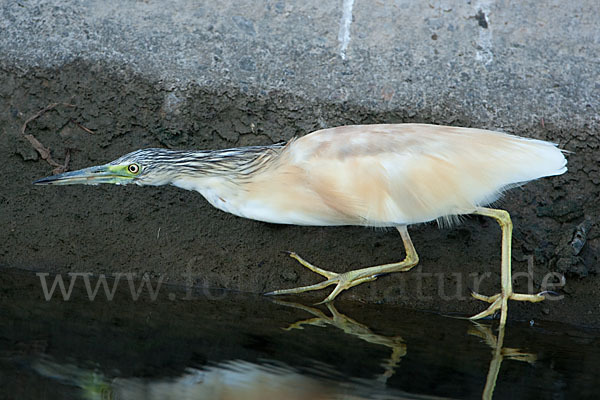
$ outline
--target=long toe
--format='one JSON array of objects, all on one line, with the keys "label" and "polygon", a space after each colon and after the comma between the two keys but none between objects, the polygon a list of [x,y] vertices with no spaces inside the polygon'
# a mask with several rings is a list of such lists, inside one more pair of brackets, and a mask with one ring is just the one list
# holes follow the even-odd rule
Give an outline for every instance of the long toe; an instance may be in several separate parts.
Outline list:
[{"label": "long toe", "polygon": [[485,310],[469,318],[471,320],[476,320],[481,319],[494,314],[496,311],[502,308],[502,299],[501,295],[498,295],[497,299]]},{"label": "long toe", "polygon": [[302,265],[312,271],[329,279],[336,277],[339,274],[337,273],[320,268],[312,264],[304,259],[294,252],[289,251],[286,252],[289,256],[297,261]]},{"label": "long toe", "polygon": [[322,301],[318,304],[328,303],[332,301],[343,291],[366,282],[369,282],[377,279],[378,275],[362,276],[364,274],[360,270],[356,271],[350,271],[339,275],[332,280],[339,282],[334,289],[327,298]]},{"label": "long toe", "polygon": [[471,292],[471,296],[476,299],[490,303],[492,303],[496,301],[500,296],[500,294],[497,294],[493,296],[488,296],[482,295],[476,292],[472,291]]},{"label": "long toe", "polygon": [[339,282],[334,289],[327,298],[320,302],[314,305],[318,305],[331,302],[332,301],[336,298],[339,293],[348,288],[346,284],[345,286],[342,282]]},{"label": "long toe", "polygon": [[323,289],[338,282],[335,277],[322,282],[316,284],[289,289],[285,289],[277,290],[265,293],[263,294],[268,296],[273,295],[295,294],[310,291]]},{"label": "long toe", "polygon": [[543,301],[546,298],[544,294],[546,292],[540,292],[542,293],[534,294],[535,295],[528,294],[524,294],[512,293],[509,297],[510,300],[518,301],[539,302]]},{"label": "long toe", "polygon": [[508,300],[520,301],[537,302],[543,301],[545,299],[544,292],[532,295],[532,294],[509,293],[511,294],[500,293],[492,296],[486,296],[473,292],[472,293],[472,297],[492,304],[485,310],[469,318],[469,319],[474,320],[480,319],[494,314],[497,310],[501,310],[501,315],[500,324],[504,325],[506,321],[508,312]]}]

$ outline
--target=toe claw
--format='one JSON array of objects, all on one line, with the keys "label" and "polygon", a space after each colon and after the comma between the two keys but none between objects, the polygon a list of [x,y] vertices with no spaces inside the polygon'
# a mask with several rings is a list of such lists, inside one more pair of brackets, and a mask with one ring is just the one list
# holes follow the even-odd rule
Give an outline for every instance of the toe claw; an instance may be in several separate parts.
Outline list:
[{"label": "toe claw", "polygon": [[546,294],[550,294],[554,296],[560,296],[560,294],[554,291],[548,290],[547,290],[537,293],[537,296],[541,296],[546,297]]},{"label": "toe claw", "polygon": [[370,278],[369,276],[370,280],[376,280],[377,278],[389,275],[389,273],[379,273],[381,274],[376,274],[371,276]]}]

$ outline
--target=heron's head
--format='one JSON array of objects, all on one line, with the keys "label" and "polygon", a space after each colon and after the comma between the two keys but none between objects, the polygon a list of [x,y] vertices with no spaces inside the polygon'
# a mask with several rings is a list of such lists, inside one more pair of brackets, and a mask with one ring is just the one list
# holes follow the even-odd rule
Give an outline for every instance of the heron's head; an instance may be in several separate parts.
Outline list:
[{"label": "heron's head", "polygon": [[91,167],[75,171],[62,173],[35,181],[34,184],[45,185],[63,185],[78,184],[95,185],[103,183],[122,185],[133,183],[140,185],[161,185],[170,183],[187,170],[186,166],[190,159],[186,152],[163,149],[142,149],[127,154],[105,165]]}]

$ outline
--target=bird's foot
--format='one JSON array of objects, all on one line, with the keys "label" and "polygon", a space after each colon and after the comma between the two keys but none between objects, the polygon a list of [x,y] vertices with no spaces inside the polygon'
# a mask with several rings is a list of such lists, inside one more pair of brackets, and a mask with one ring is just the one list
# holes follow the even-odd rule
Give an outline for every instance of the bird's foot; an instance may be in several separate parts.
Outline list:
[{"label": "bird's foot", "polygon": [[337,273],[316,267],[293,252],[288,252],[289,256],[295,259],[304,266],[312,271],[325,277],[327,280],[316,284],[289,289],[277,290],[269,292],[264,295],[276,295],[293,294],[322,289],[335,284],[336,286],[328,297],[318,304],[326,303],[335,299],[340,292],[363,283],[372,281],[378,278],[376,274],[365,276],[365,269],[361,270],[350,271],[343,273]]},{"label": "bird's foot", "polygon": [[496,311],[501,310],[501,325],[504,325],[506,320],[508,309],[508,300],[538,302],[543,301],[545,298],[544,294],[547,292],[543,292],[536,294],[528,294],[508,293],[510,294],[501,293],[491,296],[487,296],[472,292],[471,295],[476,299],[490,303],[490,306],[485,310],[469,318],[471,320],[477,320],[494,314]]}]

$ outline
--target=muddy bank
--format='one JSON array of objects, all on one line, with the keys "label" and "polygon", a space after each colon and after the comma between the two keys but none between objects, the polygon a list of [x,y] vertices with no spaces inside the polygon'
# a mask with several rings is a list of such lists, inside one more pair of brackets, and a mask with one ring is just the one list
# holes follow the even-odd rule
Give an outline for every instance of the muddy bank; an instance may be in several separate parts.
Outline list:
[{"label": "muddy bank", "polygon": [[[103,163],[137,148],[155,147],[212,149],[277,142],[327,126],[361,123],[407,122],[446,123],[442,117],[454,105],[440,102],[435,111],[415,115],[407,110],[383,111],[346,103],[312,101],[280,90],[246,91],[230,87],[209,88],[190,83],[183,91],[169,91],[165,86],[114,65],[76,61],[57,68],[22,68],[4,63],[1,69],[0,150],[4,157],[0,179],[0,225],[0,266],[61,273],[86,272],[97,274],[133,273],[167,281],[256,293],[314,283],[320,280],[281,252],[290,249],[318,265],[340,271],[395,261],[403,257],[402,243],[396,232],[349,227],[329,228],[272,225],[238,218],[212,208],[199,194],[170,187],[34,187],[31,182],[53,171],[20,132],[26,121],[51,103],[60,103],[27,124],[26,130],[51,151],[52,158],[62,164],[68,152],[70,170]],[[537,122],[523,125],[515,134],[558,142],[569,151],[569,172],[562,176],[541,180],[510,191],[498,205],[511,213],[514,222],[513,271],[522,272],[515,289],[521,292],[565,279],[566,285],[553,287],[564,299],[540,304],[511,304],[511,319],[554,320],[599,327],[600,295],[597,265],[600,248],[600,230],[594,226],[600,214],[598,168],[598,125],[575,125],[570,128]],[[476,313],[484,306],[468,298],[469,288],[477,284],[483,293],[492,294],[499,290],[500,230],[492,221],[467,217],[461,225],[446,230],[430,224],[409,228],[421,260],[420,267],[407,274],[387,276],[344,293],[343,299],[364,302],[381,302],[440,312]],[[321,300],[325,292],[300,297],[305,301]],[[456,118],[454,125],[473,126],[467,118]],[[530,270],[532,279],[523,275]]]}]

